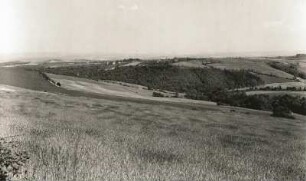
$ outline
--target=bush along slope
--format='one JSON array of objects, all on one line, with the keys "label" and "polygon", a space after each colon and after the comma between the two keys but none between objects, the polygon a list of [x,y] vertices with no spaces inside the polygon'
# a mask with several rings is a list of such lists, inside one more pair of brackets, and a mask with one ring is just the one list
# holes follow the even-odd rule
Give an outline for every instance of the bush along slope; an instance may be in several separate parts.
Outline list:
[{"label": "bush along slope", "polygon": [[9,141],[3,140],[5,139],[0,138],[0,181],[5,181],[10,180],[15,177],[23,174],[25,173],[22,173],[27,171],[23,169],[23,167],[29,158],[26,152],[18,151],[17,147],[15,142]]},{"label": "bush along slope", "polygon": [[217,102],[219,104],[224,104],[232,106],[249,108],[252,109],[260,110],[273,111],[273,116],[282,117],[292,118],[291,112],[297,113],[299,114],[306,115],[306,98],[297,96],[285,95],[276,96],[262,95],[246,95],[245,92],[238,91],[236,92],[231,92],[223,90],[218,90],[210,93],[209,100]]}]

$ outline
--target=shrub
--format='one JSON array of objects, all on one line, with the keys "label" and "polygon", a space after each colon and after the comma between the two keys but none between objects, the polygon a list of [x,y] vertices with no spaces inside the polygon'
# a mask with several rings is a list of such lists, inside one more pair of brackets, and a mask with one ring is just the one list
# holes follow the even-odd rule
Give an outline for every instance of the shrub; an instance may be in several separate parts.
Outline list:
[{"label": "shrub", "polygon": [[291,111],[288,107],[287,105],[282,104],[282,102],[278,100],[274,102],[273,101],[272,107],[273,105],[273,111],[272,109],[273,113],[272,116],[277,117],[281,117],[294,119],[294,118]]},{"label": "shrub", "polygon": [[153,92],[152,96],[153,94],[153,97],[163,97],[165,96],[161,93],[157,92]]},{"label": "shrub", "polygon": [[154,90],[153,89],[150,85],[146,87],[148,88],[146,89],[150,90]]},{"label": "shrub", "polygon": [[29,158],[26,152],[16,152],[14,148],[14,142],[8,142],[3,139],[0,139],[0,181],[2,181],[11,180],[13,176],[14,177],[20,175],[21,173],[22,168]]}]

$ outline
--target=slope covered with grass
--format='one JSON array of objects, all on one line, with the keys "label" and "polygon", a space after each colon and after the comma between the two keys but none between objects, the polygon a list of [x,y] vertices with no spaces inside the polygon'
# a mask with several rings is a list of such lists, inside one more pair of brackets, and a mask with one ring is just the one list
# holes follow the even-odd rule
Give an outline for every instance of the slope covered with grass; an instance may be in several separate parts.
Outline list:
[{"label": "slope covered with grass", "polygon": [[1,136],[19,135],[13,139],[19,143],[17,148],[26,151],[29,157],[22,180],[42,180],[55,181],[82,180],[86,181],[115,180],[211,180],[305,180],[306,174],[306,139],[306,121],[305,117],[297,115],[295,120],[270,117],[271,113],[235,108],[213,106],[209,109],[200,108],[182,108],[163,105],[157,105],[84,98],[72,97],[48,93],[43,93],[10,87],[0,90],[0,132]]},{"label": "slope covered with grass", "polygon": [[306,77],[306,73],[305,73],[301,71],[300,70],[301,66],[300,68],[299,63],[295,63],[294,61],[294,63],[280,62],[271,62],[267,65],[269,65],[274,68],[288,73],[289,74],[290,74],[296,77],[301,77],[299,78],[305,79]]}]

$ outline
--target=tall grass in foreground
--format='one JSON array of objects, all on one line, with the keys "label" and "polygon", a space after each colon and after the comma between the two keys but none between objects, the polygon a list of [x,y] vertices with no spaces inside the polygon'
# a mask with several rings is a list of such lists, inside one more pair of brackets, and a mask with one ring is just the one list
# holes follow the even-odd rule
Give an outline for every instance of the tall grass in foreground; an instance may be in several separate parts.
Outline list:
[{"label": "tall grass in foreground", "polygon": [[[20,149],[28,152],[30,158],[27,164],[27,174],[23,175],[24,180],[72,181],[111,180],[199,180],[306,180],[306,148],[305,117],[299,116],[294,120],[272,117],[267,113],[237,109],[233,112],[226,108],[221,108],[215,111],[211,110],[194,110],[164,106],[117,102],[102,100],[88,100],[81,98],[72,98],[64,96],[45,94],[39,96],[35,94],[25,93],[18,97],[14,95],[1,98],[5,106],[0,107],[1,120],[10,121],[9,128],[11,134],[20,133],[25,134],[20,139]],[[14,121],[17,116],[18,121]]]},{"label": "tall grass in foreground", "polygon": [[[242,146],[234,148],[225,148],[219,143],[219,139],[224,139],[222,135],[214,136],[200,140],[208,145],[197,145],[184,140],[175,140],[163,138],[150,137],[143,135],[127,138],[124,140],[114,137],[115,132],[109,133],[110,137],[103,137],[94,139],[83,132],[76,132],[64,131],[63,133],[55,135],[51,138],[40,140],[34,139],[28,143],[29,151],[32,155],[31,160],[28,164],[28,179],[31,180],[303,180],[305,177],[305,162],[301,162],[301,157],[299,148],[299,144],[294,143],[285,145],[273,153],[268,146],[256,145]],[[123,134],[121,139],[125,139]]]}]

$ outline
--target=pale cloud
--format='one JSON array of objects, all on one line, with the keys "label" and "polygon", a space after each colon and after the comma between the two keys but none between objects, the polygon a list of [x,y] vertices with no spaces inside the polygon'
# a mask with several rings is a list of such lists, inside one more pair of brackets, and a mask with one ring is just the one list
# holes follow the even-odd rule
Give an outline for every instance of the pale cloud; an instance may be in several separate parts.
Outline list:
[{"label": "pale cloud", "polygon": [[137,4],[135,4],[129,8],[131,9],[129,10],[138,10],[138,8],[139,8]]},{"label": "pale cloud", "polygon": [[123,10],[127,8],[125,6],[121,4],[121,5],[118,6],[118,9],[122,9]]},{"label": "pale cloud", "polygon": [[264,25],[266,28],[270,28],[279,27],[284,25],[284,21],[282,20],[276,20],[278,21],[273,21],[265,22]]},{"label": "pale cloud", "polygon": [[118,9],[130,11],[135,11],[139,9],[139,6],[137,4],[127,5],[120,4],[118,7]]}]

